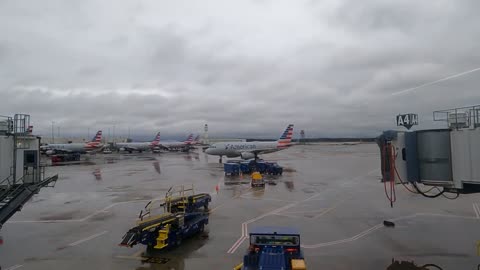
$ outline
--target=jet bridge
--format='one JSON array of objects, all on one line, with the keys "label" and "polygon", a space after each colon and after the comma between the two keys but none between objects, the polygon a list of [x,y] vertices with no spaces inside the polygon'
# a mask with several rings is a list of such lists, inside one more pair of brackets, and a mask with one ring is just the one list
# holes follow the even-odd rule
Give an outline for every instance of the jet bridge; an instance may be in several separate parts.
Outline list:
[{"label": "jet bridge", "polygon": [[402,132],[396,131],[386,131],[376,139],[381,150],[382,176],[384,182],[388,181],[416,183],[433,186],[441,186],[446,191],[467,193],[480,191],[480,105],[437,111],[433,113],[433,120],[446,122],[446,129],[432,129]]},{"label": "jet bridge", "polygon": [[0,116],[0,228],[15,212],[20,210],[27,201],[43,187],[52,184],[57,180],[58,176],[45,177],[45,168],[40,165],[40,137],[31,135],[30,116],[23,114],[16,114],[14,117]]}]

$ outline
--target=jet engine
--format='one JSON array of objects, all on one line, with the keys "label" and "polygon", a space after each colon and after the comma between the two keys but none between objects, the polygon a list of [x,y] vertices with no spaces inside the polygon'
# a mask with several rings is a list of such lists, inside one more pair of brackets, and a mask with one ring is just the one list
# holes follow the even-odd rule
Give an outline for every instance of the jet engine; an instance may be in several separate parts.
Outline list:
[{"label": "jet engine", "polygon": [[47,155],[51,155],[55,154],[55,150],[51,149],[52,150],[48,150],[44,153]]},{"label": "jet engine", "polygon": [[255,154],[250,152],[242,152],[240,155],[242,159],[248,160],[246,159],[251,159],[255,158]]}]

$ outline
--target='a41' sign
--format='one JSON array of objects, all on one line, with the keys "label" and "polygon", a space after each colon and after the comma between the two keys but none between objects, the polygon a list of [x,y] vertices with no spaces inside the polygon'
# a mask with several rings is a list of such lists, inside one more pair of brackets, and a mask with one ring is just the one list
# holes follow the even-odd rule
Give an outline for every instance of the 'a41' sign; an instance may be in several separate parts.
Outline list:
[{"label": "'a41' sign", "polygon": [[409,113],[411,114],[401,114],[396,116],[397,127],[398,126],[403,126],[409,129],[414,125],[418,125],[418,116],[417,114],[413,114]]}]

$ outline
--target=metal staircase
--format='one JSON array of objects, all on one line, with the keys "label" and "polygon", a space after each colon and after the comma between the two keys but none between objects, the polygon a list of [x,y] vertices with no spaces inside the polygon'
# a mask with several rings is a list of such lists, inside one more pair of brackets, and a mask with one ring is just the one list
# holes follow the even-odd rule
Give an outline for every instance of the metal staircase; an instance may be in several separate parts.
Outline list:
[{"label": "metal staircase", "polygon": [[45,187],[52,183],[55,183],[58,178],[58,175],[54,175],[43,180],[39,183],[35,184],[20,184],[12,186],[8,189],[4,190],[0,195],[0,227],[16,212],[20,210],[23,206],[33,195],[37,194],[42,187]]}]

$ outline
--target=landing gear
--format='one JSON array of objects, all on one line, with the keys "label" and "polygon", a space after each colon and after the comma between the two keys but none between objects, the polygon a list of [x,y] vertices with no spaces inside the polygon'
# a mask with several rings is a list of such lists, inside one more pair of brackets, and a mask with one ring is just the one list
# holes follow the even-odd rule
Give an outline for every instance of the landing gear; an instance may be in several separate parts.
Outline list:
[{"label": "landing gear", "polygon": [[219,163],[222,163],[222,156],[220,156],[219,161]]}]

